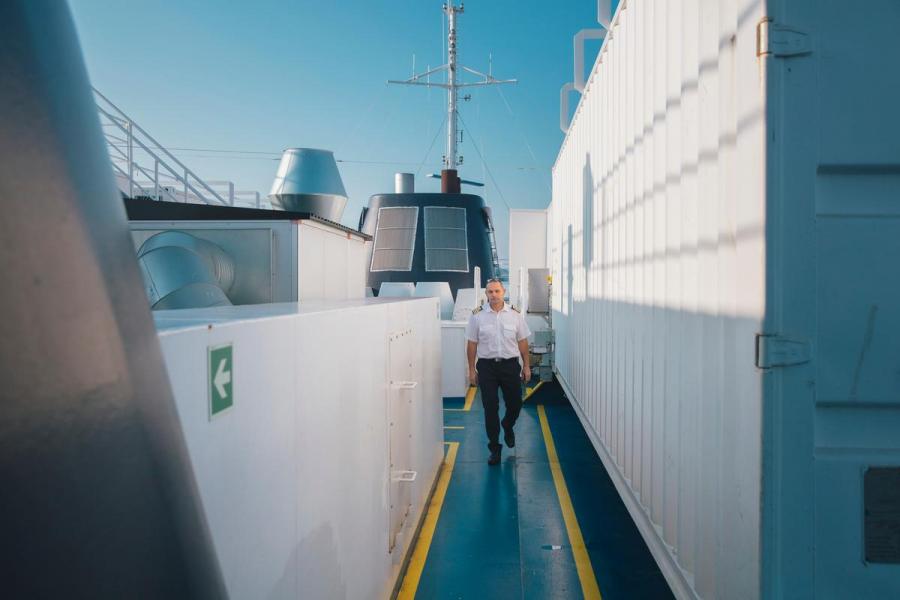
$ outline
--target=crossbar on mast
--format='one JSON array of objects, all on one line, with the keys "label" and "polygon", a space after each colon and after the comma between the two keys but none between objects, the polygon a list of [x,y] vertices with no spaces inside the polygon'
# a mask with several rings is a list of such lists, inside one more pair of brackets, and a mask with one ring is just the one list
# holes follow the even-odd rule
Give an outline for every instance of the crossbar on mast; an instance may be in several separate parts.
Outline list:
[{"label": "crossbar on mast", "polygon": [[[443,11],[447,15],[448,25],[447,47],[448,51],[448,60],[447,64],[434,68],[405,80],[388,80],[389,84],[414,85],[446,89],[448,94],[447,111],[447,150],[443,159],[442,182],[442,191],[458,193],[460,181],[455,171],[459,163],[458,150],[458,89],[463,88],[512,83],[517,83],[516,79],[501,80],[473,69],[457,64],[457,42],[456,25],[457,15],[464,12],[464,5],[455,6],[453,0],[449,0],[443,7]],[[461,83],[457,80],[458,68],[483,78],[481,81]],[[446,83],[423,82],[418,80],[441,71],[448,73]]]}]

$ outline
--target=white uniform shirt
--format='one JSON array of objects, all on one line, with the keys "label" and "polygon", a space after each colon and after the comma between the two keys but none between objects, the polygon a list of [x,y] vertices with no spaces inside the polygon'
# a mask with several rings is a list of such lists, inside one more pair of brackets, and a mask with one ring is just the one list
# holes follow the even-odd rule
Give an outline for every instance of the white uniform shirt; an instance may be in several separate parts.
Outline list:
[{"label": "white uniform shirt", "polygon": [[477,343],[477,358],[512,358],[519,357],[518,341],[527,338],[531,333],[522,314],[512,308],[506,302],[498,313],[491,309],[489,303],[485,303],[480,309],[476,309],[470,317],[466,329],[466,336],[468,340]]}]

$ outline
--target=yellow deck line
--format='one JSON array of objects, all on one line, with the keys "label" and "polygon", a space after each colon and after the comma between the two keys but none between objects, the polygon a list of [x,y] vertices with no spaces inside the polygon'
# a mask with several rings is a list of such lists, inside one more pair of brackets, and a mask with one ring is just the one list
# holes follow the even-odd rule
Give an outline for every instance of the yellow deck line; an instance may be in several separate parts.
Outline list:
[{"label": "yellow deck line", "polygon": [[445,442],[448,448],[439,480],[431,501],[411,558],[400,590],[397,596],[398,600],[410,600],[414,599],[424,567],[452,474],[460,442]]},{"label": "yellow deck line", "polygon": [[534,388],[527,388],[526,386],[526,393],[523,402],[527,401],[529,397],[531,397],[544,382],[540,380]]},{"label": "yellow deck line", "polygon": [[585,600],[600,600],[601,596],[594,572],[587,552],[581,532],[563,475],[546,415],[544,405],[538,405],[538,412],[553,479],[576,564],[576,568]]},{"label": "yellow deck line", "polygon": [[459,430],[465,429],[464,428],[464,426],[444,426],[444,429]]},{"label": "yellow deck line", "polygon": [[463,408],[444,408],[443,410],[447,412],[466,412],[471,411],[472,404],[475,397],[478,388],[474,386],[470,386],[465,397],[465,403]]},{"label": "yellow deck line", "polygon": [[474,399],[476,394],[477,388],[473,386],[470,386],[467,392],[466,397],[465,404],[463,408],[464,411],[470,411]]}]

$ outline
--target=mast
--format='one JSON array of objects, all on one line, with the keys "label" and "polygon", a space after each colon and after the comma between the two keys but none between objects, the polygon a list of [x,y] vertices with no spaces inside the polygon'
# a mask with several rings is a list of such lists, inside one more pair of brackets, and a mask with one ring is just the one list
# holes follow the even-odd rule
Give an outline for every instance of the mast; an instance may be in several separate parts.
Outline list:
[{"label": "mast", "polygon": [[[490,73],[486,74],[457,63],[457,15],[464,13],[464,5],[455,6],[454,0],[449,0],[441,7],[448,20],[447,49],[448,63],[413,76],[406,80],[389,80],[388,83],[443,88],[447,90],[447,136],[446,153],[443,158],[443,167],[441,175],[443,193],[460,193],[460,180],[457,174],[457,167],[460,163],[458,152],[458,90],[467,87],[474,87],[510,83],[516,83],[517,79],[497,80]],[[458,77],[460,69],[481,78],[479,81],[460,83]],[[430,75],[444,70],[447,74],[445,83],[433,83],[428,79]]]},{"label": "mast", "polygon": [[448,127],[447,152],[444,158],[444,169],[455,170],[458,164],[457,155],[457,106],[458,92],[456,76],[457,65],[456,60],[456,14],[464,12],[464,8],[462,4],[458,7],[453,6],[452,0],[443,6],[448,21],[448,56],[447,71],[448,93],[448,110],[447,121]]}]

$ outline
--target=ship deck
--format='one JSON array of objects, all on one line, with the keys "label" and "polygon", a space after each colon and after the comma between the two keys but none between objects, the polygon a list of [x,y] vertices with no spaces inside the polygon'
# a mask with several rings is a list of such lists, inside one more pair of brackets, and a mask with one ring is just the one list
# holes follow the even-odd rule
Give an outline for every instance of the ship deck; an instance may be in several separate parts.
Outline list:
[{"label": "ship deck", "polygon": [[429,598],[560,599],[564,598],[647,599],[672,598],[671,592],[607,474],[579,420],[558,384],[552,382],[536,387],[526,401],[516,427],[516,448],[504,448],[500,466],[488,467],[483,412],[478,393],[472,388],[466,398],[444,398],[445,460],[403,580],[398,598]]}]

